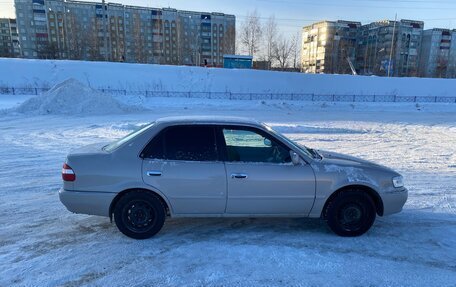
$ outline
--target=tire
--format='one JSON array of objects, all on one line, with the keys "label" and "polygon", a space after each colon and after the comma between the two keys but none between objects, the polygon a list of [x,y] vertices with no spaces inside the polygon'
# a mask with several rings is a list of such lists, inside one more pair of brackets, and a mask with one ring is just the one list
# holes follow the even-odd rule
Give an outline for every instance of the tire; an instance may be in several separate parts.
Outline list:
[{"label": "tire", "polygon": [[164,223],[166,215],[164,206],[156,196],[148,192],[142,191],[132,191],[122,196],[115,206],[114,213],[114,217],[116,225],[123,234],[131,238],[138,239],[146,239],[151,237],[160,231]]},{"label": "tire", "polygon": [[374,222],[376,217],[376,211],[375,204],[371,197],[363,191],[351,190],[340,193],[328,204],[326,211],[326,218],[329,226],[333,232],[340,236],[347,237],[354,237],[362,235],[370,229]]}]

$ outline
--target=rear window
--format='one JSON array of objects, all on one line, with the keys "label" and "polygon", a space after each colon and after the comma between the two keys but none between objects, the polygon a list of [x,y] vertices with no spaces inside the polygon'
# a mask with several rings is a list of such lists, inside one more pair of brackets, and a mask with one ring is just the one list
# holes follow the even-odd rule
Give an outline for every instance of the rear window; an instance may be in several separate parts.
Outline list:
[{"label": "rear window", "polygon": [[155,123],[151,123],[136,130],[122,138],[107,145],[103,147],[103,150],[108,152],[112,152],[113,151],[125,143],[128,142],[136,137],[143,132],[151,127]]}]

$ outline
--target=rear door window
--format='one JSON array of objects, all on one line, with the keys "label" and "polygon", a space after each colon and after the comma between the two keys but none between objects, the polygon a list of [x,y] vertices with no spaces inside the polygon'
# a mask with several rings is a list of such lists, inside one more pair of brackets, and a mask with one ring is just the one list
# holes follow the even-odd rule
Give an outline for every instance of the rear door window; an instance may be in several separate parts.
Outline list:
[{"label": "rear door window", "polygon": [[163,159],[168,160],[195,161],[218,161],[218,155],[215,130],[213,126],[192,125],[184,125],[182,126],[176,126],[167,128],[156,136],[154,138],[145,149],[143,156],[147,158]]}]

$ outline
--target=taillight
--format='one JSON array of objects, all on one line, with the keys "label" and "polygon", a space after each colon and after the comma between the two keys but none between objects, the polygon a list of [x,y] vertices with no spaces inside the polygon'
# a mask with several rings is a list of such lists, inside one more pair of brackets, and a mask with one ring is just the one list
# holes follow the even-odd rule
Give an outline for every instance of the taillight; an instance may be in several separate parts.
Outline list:
[{"label": "taillight", "polygon": [[70,166],[65,163],[64,164],[62,170],[62,179],[65,181],[75,181],[76,177],[76,176],[73,170]]}]

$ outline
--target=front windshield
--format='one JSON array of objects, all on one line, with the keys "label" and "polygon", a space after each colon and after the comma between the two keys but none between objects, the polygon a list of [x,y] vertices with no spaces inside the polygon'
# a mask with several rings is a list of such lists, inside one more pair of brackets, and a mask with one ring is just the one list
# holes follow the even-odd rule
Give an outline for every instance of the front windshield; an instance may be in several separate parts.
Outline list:
[{"label": "front windshield", "polygon": [[321,158],[321,157],[316,151],[316,150],[309,148],[304,145],[299,144],[295,142],[278,132],[274,130],[274,129],[267,125],[264,125],[268,130],[281,140],[286,142],[292,146],[295,147],[311,158]]},{"label": "front windshield", "polygon": [[131,140],[149,128],[155,123],[153,122],[151,123],[141,127],[125,136],[124,137],[113,142],[103,147],[103,150],[109,152],[110,152],[116,149],[125,143]]}]

